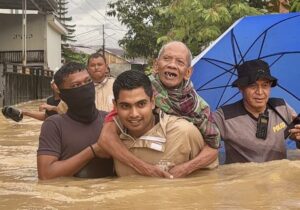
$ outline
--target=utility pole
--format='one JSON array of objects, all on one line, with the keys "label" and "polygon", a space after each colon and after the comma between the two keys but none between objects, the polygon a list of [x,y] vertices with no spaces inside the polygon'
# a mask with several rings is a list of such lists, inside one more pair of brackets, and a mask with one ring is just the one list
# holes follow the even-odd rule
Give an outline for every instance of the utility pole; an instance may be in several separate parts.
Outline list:
[{"label": "utility pole", "polygon": [[27,64],[27,32],[27,0],[22,0],[22,62],[23,66],[26,66]]},{"label": "utility pole", "polygon": [[103,40],[102,44],[103,43],[102,49],[103,51],[103,55],[105,58],[105,36],[104,27],[104,23],[102,26],[102,30],[103,34],[102,32]]}]

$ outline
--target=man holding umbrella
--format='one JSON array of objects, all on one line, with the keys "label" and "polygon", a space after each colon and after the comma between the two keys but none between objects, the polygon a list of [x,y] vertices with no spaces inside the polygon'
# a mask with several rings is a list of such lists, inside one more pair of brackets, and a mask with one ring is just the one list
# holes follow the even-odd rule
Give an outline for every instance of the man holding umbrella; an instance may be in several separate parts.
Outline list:
[{"label": "man holding umbrella", "polygon": [[295,112],[283,99],[277,98],[270,98],[271,88],[277,86],[277,79],[270,74],[269,64],[261,60],[251,60],[245,62],[237,67],[238,77],[232,84],[233,87],[237,87],[242,95],[242,100],[231,104],[220,107],[215,114],[215,121],[218,126],[225,144],[226,155],[226,159],[225,163],[246,162],[262,162],[287,158],[285,144],[285,129],[291,139],[296,140],[298,148],[300,137],[300,124],[297,123],[290,128],[286,128],[293,120],[296,116]]}]

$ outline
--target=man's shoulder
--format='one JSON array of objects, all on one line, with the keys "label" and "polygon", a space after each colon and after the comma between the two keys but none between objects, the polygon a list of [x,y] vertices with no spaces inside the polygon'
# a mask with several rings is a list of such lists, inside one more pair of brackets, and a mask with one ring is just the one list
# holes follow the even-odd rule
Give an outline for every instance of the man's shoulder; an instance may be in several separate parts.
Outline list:
[{"label": "man's shoulder", "polygon": [[165,124],[161,124],[161,127],[163,132],[167,139],[185,139],[185,138],[189,139],[196,138],[200,138],[201,136],[201,134],[197,127],[192,123],[183,118],[171,115],[167,115],[164,117],[167,117]]},{"label": "man's shoulder", "polygon": [[62,129],[63,125],[67,124],[68,123],[64,115],[66,114],[55,114],[46,118],[45,120],[42,124],[41,131],[41,135],[48,134],[46,133],[60,132]]},{"label": "man's shoulder", "polygon": [[160,118],[162,126],[165,127],[167,133],[169,131],[184,132],[188,132],[195,129],[197,130],[196,126],[191,122],[190,122],[182,117],[178,116],[170,115],[163,113],[161,117]]},{"label": "man's shoulder", "polygon": [[238,100],[240,101],[234,102],[234,103],[222,106],[216,111],[219,112],[223,112],[224,118],[226,120],[238,117],[238,116],[242,116],[246,114],[248,114],[247,113],[244,107],[243,108],[243,104],[242,100]]},{"label": "man's shoulder", "polygon": [[56,115],[52,115],[46,118],[45,121],[58,121],[63,120],[63,115],[66,115],[64,114],[54,114]]},{"label": "man's shoulder", "polygon": [[102,88],[107,89],[111,89],[112,91],[113,84],[115,80],[115,78],[111,77],[107,77],[107,81],[106,82],[102,87]]},{"label": "man's shoulder", "polygon": [[57,124],[66,120],[65,117],[66,117],[65,115],[67,114],[56,114],[52,115],[46,118],[44,122],[42,123],[48,123],[53,122],[51,123]]},{"label": "man's shoulder", "polygon": [[268,100],[268,104],[275,108],[279,106],[285,106],[286,104],[284,100],[285,99],[279,98],[271,98]]},{"label": "man's shoulder", "polygon": [[99,116],[97,117],[102,119],[101,120],[104,124],[104,120],[106,116],[107,114],[108,116],[108,112],[102,110],[98,110],[99,112]]},{"label": "man's shoulder", "polygon": [[107,80],[108,78],[108,83],[111,83],[109,84],[114,83],[115,79],[114,77],[108,77]]}]

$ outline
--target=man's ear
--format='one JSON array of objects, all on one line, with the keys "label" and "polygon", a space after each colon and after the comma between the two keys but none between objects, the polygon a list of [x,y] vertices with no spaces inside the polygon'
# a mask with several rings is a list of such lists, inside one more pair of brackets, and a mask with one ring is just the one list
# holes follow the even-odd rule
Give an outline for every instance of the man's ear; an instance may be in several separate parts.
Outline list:
[{"label": "man's ear", "polygon": [[192,74],[193,67],[192,69],[192,67],[188,67],[185,74],[184,78],[185,80],[189,80]]},{"label": "man's ear", "polygon": [[60,91],[56,84],[54,83],[55,82],[51,83],[51,86],[54,92],[59,93],[60,93]]},{"label": "man's ear", "polygon": [[155,109],[155,100],[154,96],[152,96],[151,101],[152,105],[151,103],[152,107],[152,110]]}]

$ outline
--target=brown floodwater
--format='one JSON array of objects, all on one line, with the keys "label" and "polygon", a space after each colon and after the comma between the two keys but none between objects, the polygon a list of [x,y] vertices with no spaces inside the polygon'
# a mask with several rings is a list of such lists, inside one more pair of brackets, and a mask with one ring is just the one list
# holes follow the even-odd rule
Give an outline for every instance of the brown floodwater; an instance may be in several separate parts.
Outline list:
[{"label": "brown floodwater", "polygon": [[[188,178],[171,180],[155,178],[148,178],[139,176],[122,178],[89,179],[69,178],[63,178],[47,181],[38,181],[36,167],[36,153],[41,122],[30,118],[25,118],[18,123],[5,119],[1,114],[0,119],[0,209],[44,209],[48,210],[59,209],[149,209],[153,210],[158,209],[251,209],[300,209],[300,164],[299,151],[294,150],[289,152],[291,159],[299,159],[276,161],[260,164],[255,163],[223,165],[216,170],[202,171]],[[20,105],[19,107],[36,110],[41,100]]]}]

